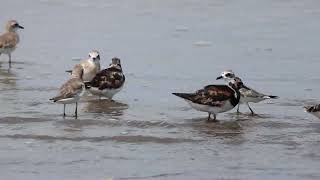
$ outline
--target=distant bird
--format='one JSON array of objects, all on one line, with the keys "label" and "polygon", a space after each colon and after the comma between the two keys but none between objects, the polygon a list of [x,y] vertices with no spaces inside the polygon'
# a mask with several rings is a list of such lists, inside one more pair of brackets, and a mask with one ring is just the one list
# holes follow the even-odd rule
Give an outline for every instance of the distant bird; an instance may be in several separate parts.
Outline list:
[{"label": "distant bird", "polygon": [[304,107],[306,111],[307,112],[317,117],[318,118],[320,118],[320,104],[312,106],[308,106]]},{"label": "distant bird", "polygon": [[242,85],[242,82],[237,79],[229,81],[228,85],[210,85],[206,86],[202,89],[199,90],[194,93],[171,93],[177,96],[182,98],[188,102],[191,107],[199,111],[208,112],[208,122],[211,118],[211,113],[214,116],[213,121],[216,121],[216,114],[228,111],[234,108],[239,102],[240,98],[240,94],[239,89]]},{"label": "distant bird", "polygon": [[111,100],[113,96],[117,93],[122,89],[125,82],[125,76],[123,73],[121,65],[120,59],[116,57],[114,57],[111,63],[108,68],[103,70],[96,74],[96,75],[90,82],[86,82],[85,85],[90,87],[89,92],[90,92],[94,95],[101,97],[105,97]]},{"label": "distant bird", "polygon": [[18,29],[25,29],[21,25],[20,26],[16,20],[11,20],[7,22],[6,27],[6,32],[0,36],[0,56],[3,52],[3,54],[7,54],[9,58],[9,66],[11,66],[11,54],[16,48],[19,41]]},{"label": "distant bird", "polygon": [[[239,114],[239,110],[240,104],[246,104],[251,112],[252,115],[254,115],[254,112],[249,105],[249,102],[257,103],[264,100],[269,99],[277,99],[278,97],[279,96],[268,95],[258,92],[248,87],[243,83],[242,87],[239,90],[241,94],[240,102],[238,105],[237,111]],[[226,70],[221,73],[221,76],[217,77],[217,81],[219,79],[223,79],[227,81],[227,82],[234,79],[234,78],[238,78],[241,82],[241,79],[238,77],[236,77],[232,70]]]},{"label": "distant bird", "polygon": [[59,103],[64,105],[63,115],[64,117],[66,116],[65,112],[66,104],[70,104],[74,103],[76,104],[75,113],[75,117],[77,117],[77,110],[78,102],[85,91],[85,85],[83,81],[83,73],[84,71],[82,66],[81,65],[77,65],[72,69],[72,74],[69,80],[60,87],[58,94],[54,97],[50,99],[54,102]]},{"label": "distant bird", "polygon": [[[89,58],[85,60],[83,60],[79,63],[83,68],[84,72],[83,77],[83,81],[86,82],[91,81],[100,70],[100,56],[98,51],[96,50],[94,50],[89,53]],[[69,70],[65,72],[71,72],[73,71]]]}]

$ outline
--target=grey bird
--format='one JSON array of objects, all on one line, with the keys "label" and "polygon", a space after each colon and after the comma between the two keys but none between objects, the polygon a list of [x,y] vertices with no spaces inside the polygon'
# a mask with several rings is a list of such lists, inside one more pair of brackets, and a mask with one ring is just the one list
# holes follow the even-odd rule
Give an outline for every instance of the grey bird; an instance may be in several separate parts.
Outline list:
[{"label": "grey bird", "polygon": [[20,25],[19,24],[16,20],[11,20],[7,22],[6,27],[6,31],[4,34],[0,35],[0,55],[3,54],[7,54],[9,58],[9,65],[11,68],[11,54],[16,48],[19,41],[18,29],[24,29],[24,27]]},{"label": "grey bird", "polygon": [[[242,87],[239,90],[239,91],[241,95],[240,101],[237,108],[237,112],[239,113],[240,104],[246,104],[251,112],[252,116],[253,115],[255,114],[251,107],[249,106],[249,102],[257,103],[264,100],[269,99],[277,99],[278,97],[279,96],[268,95],[258,92],[253,89],[248,87],[243,83],[242,83]],[[223,79],[227,81],[228,82],[231,80],[235,79],[235,78],[242,82],[242,81],[239,77],[236,77],[232,70],[226,70],[221,73],[221,76],[217,77],[217,81],[219,79]]]},{"label": "grey bird", "polygon": [[[91,81],[100,70],[100,55],[98,51],[97,50],[93,50],[88,54],[89,58],[84,60],[83,60],[78,64],[82,66],[84,71],[83,74],[83,78],[84,82],[88,82]],[[71,73],[72,71],[70,70],[65,71]]]},{"label": "grey bird", "polygon": [[77,65],[73,68],[71,78],[61,86],[56,96],[50,99],[51,100],[56,103],[59,103],[64,105],[63,115],[64,117],[66,116],[65,112],[66,104],[71,104],[75,103],[76,104],[75,111],[75,117],[77,117],[77,112],[78,102],[83,95],[85,91],[85,85],[83,81],[83,73],[84,71],[82,66],[81,65]]}]

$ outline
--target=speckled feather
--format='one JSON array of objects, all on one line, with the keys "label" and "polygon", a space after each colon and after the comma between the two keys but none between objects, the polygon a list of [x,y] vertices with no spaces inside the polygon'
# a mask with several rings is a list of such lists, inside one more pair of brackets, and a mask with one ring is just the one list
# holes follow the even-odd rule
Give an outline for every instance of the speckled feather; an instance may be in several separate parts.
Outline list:
[{"label": "speckled feather", "polygon": [[110,67],[101,71],[97,74],[96,75],[90,83],[90,84],[92,87],[96,87],[100,90],[107,89],[114,89],[119,88],[123,85],[125,81],[125,77],[121,69],[118,69],[114,67]]},{"label": "speckled feather", "polygon": [[307,112],[316,112],[320,111],[320,104],[318,105],[313,106],[305,107]]},{"label": "speckled feather", "polygon": [[72,98],[76,96],[83,90],[84,84],[82,79],[83,73],[83,69],[81,65],[78,64],[74,66],[72,73],[71,78],[60,87],[59,91],[57,96],[49,100],[53,100],[55,102],[64,99],[68,98]]},{"label": "speckled feather", "polygon": [[173,93],[173,94],[198,104],[213,106],[217,106],[219,107],[223,105],[225,101],[229,100],[234,98],[235,91],[228,86],[224,85],[209,85],[199,90],[194,93]]},{"label": "speckled feather", "polygon": [[59,92],[57,96],[51,99],[52,100],[55,102],[61,100],[61,99],[72,98],[78,94],[78,93],[82,91],[84,85],[82,81],[83,80],[81,80],[77,78],[72,78],[70,79],[60,87]]}]

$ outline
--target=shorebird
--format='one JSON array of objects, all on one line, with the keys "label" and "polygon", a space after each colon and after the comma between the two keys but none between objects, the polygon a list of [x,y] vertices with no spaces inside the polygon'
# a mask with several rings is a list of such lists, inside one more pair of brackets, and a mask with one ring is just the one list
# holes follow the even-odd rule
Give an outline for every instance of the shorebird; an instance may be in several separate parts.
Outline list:
[{"label": "shorebird", "polygon": [[96,75],[90,82],[86,83],[85,84],[90,87],[89,91],[94,95],[96,95],[100,97],[105,97],[111,100],[113,96],[117,93],[122,89],[125,82],[125,77],[122,70],[120,59],[116,57],[115,57],[111,59],[113,60],[112,61],[108,68],[105,69],[96,74]]},{"label": "shorebird", "polygon": [[202,89],[199,90],[194,93],[171,93],[187,101],[191,107],[199,111],[208,112],[208,122],[211,118],[211,113],[214,116],[213,121],[216,121],[216,114],[228,111],[234,108],[239,102],[240,98],[240,94],[239,89],[242,85],[242,82],[237,79],[229,81],[228,85],[210,85],[206,86]]},{"label": "shorebird", "polygon": [[[257,103],[264,100],[269,99],[277,99],[278,97],[279,96],[268,95],[258,92],[253,89],[248,87],[243,83],[241,84],[243,84],[241,88],[239,89],[240,95],[241,93],[240,103],[238,104],[237,111],[239,113],[240,104],[246,104],[251,112],[252,115],[254,115],[254,111],[252,109],[249,105],[249,102]],[[236,77],[232,70],[226,70],[221,73],[221,76],[217,77],[217,81],[219,79],[223,79],[227,81],[227,82],[236,78],[240,81],[242,80],[238,77]]]},{"label": "shorebird", "polygon": [[19,41],[18,29],[24,29],[24,27],[20,25],[19,24],[16,20],[11,20],[7,22],[6,27],[6,32],[0,36],[0,56],[3,52],[3,54],[7,54],[9,58],[9,66],[11,66],[11,54],[16,48]]},{"label": "shorebird", "polygon": [[[83,60],[78,64],[82,66],[84,71],[83,74],[83,80],[84,82],[88,82],[91,81],[100,70],[100,56],[98,51],[96,50],[92,50],[94,51],[89,52],[89,58],[85,60]],[[65,72],[69,72],[72,73],[71,69]]]},{"label": "shorebird", "polygon": [[83,73],[84,71],[82,66],[80,65],[75,65],[75,66],[72,71],[72,74],[69,80],[62,85],[59,90],[58,94],[54,97],[50,99],[54,102],[59,103],[64,105],[63,115],[64,117],[66,116],[65,112],[66,104],[71,104],[75,103],[76,104],[75,111],[75,117],[77,117],[77,110],[78,102],[85,91],[85,85],[83,81]]},{"label": "shorebird", "polygon": [[320,104],[312,106],[308,106],[304,107],[306,111],[307,112],[317,117],[318,118],[320,118]]}]

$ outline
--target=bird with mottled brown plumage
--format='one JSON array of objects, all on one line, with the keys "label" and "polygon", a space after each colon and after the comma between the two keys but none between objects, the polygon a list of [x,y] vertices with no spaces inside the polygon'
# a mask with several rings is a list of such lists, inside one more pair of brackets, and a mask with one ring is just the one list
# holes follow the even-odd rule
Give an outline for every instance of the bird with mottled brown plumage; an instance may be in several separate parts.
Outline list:
[{"label": "bird with mottled brown plumage", "polygon": [[114,57],[111,63],[108,68],[105,69],[96,74],[96,75],[91,81],[86,83],[87,86],[90,86],[89,92],[94,95],[101,97],[105,97],[109,99],[113,99],[111,98],[116,94],[121,91],[125,82],[125,76],[123,73],[121,65],[120,59],[116,57]]},{"label": "bird with mottled brown plumage", "polygon": [[183,99],[193,108],[199,111],[206,112],[208,113],[208,122],[211,118],[211,114],[214,116],[212,121],[216,121],[216,114],[228,111],[234,108],[239,102],[240,98],[240,94],[239,89],[242,85],[242,82],[237,79],[232,80],[234,81],[230,81],[228,85],[208,85],[201,89],[193,93],[171,93]]}]

